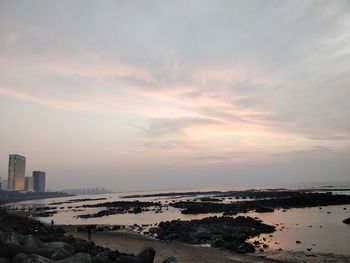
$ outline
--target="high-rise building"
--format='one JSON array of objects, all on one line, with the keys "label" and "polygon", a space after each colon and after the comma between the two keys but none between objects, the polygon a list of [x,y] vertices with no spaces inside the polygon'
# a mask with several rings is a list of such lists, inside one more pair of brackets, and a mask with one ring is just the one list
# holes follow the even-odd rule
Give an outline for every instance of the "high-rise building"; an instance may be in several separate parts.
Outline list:
[{"label": "high-rise building", "polygon": [[45,192],[45,179],[46,175],[45,172],[41,171],[33,171],[33,187],[35,192]]},{"label": "high-rise building", "polygon": [[31,192],[33,191],[33,177],[25,177],[25,190]]},{"label": "high-rise building", "polygon": [[2,180],[1,190],[8,190],[8,183],[7,182],[9,181],[5,180]]},{"label": "high-rise building", "polygon": [[8,178],[8,190],[24,190],[24,182],[25,172],[26,158],[23,156],[16,154],[10,154],[9,157]]}]

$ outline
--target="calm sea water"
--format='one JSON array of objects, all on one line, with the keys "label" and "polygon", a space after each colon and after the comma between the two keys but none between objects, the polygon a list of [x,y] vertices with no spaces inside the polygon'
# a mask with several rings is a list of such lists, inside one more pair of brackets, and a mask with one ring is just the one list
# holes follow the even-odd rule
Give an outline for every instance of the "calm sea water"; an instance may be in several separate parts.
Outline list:
[{"label": "calm sea water", "polygon": [[[305,251],[310,250],[313,252],[332,253],[350,255],[350,226],[343,223],[344,219],[350,217],[350,205],[343,206],[329,206],[320,208],[307,208],[291,209],[284,212],[281,209],[271,213],[253,213],[241,214],[259,218],[265,223],[277,226],[277,231],[271,235],[262,235],[253,239],[263,241],[269,245],[269,249],[285,249],[297,251]],[[120,193],[93,195],[84,195],[72,197],[59,198],[29,201],[19,203],[11,204],[12,207],[23,208],[42,206],[56,206],[59,212],[50,217],[38,218],[43,222],[50,223],[52,219],[58,224],[69,224],[73,225],[82,224],[100,224],[113,225],[154,224],[163,221],[178,219],[184,220],[199,219],[220,214],[183,215],[179,209],[169,207],[161,213],[155,213],[151,211],[138,214],[121,214],[89,219],[80,219],[75,216],[80,215],[98,212],[104,208],[80,208],[81,205],[122,200],[127,201],[137,200],[139,199],[122,199],[121,197],[126,195],[145,194],[145,192],[129,192],[127,193]],[[139,200],[146,201],[158,201],[163,204],[167,204],[173,201],[186,200],[191,200],[197,198],[204,197],[203,195],[186,197],[180,196],[143,198]],[[53,205],[53,203],[84,198],[106,198],[106,200],[81,202],[71,203],[67,204]],[[216,190],[238,190],[236,189],[213,189]],[[156,192],[147,192],[147,194],[162,192],[157,190]],[[231,202],[232,200],[225,199],[224,202]],[[168,190],[163,192],[177,192]],[[344,194],[350,194],[347,190]],[[200,191],[206,191],[206,189]]]}]

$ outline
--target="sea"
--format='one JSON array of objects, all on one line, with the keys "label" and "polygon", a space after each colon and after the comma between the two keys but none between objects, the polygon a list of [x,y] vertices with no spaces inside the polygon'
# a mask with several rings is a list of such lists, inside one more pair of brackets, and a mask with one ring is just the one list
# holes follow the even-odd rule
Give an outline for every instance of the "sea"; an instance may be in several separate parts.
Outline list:
[{"label": "sea", "polygon": [[[238,188],[191,189],[132,192],[113,193],[93,195],[84,195],[28,201],[10,204],[6,205],[7,209],[15,209],[25,211],[29,211],[38,207],[56,207],[57,212],[51,216],[47,217],[39,217],[38,220],[48,224],[53,220],[56,225],[121,225],[125,226],[142,225],[154,226],[158,223],[177,219],[184,220],[200,219],[210,216],[221,216],[221,213],[217,214],[213,213],[207,214],[190,215],[182,214],[180,210],[169,206],[161,213],[156,213],[153,211],[148,211],[137,214],[120,214],[94,218],[83,219],[76,216],[81,215],[99,212],[105,208],[82,208],[81,205],[94,204],[103,202],[122,201],[132,201],[134,200],[160,202],[163,204],[168,204],[174,201],[187,201],[209,196],[205,194],[200,194],[193,196],[188,196],[178,195],[157,197],[133,198],[123,199],[124,196],[175,192],[212,191],[244,190],[251,189],[272,189],[276,188],[299,189],[321,188],[328,187],[330,192],[337,194],[350,194],[350,191],[334,191],[339,188],[346,189],[350,189],[350,183],[344,183],[335,185],[292,185],[258,186],[247,188],[242,187]],[[284,210],[280,209],[269,213],[259,213],[251,212],[239,215],[246,216],[257,217],[267,224],[275,225],[277,230],[271,234],[263,234],[250,240],[250,242],[257,240],[265,243],[269,246],[268,250],[283,250],[350,255],[350,226],[342,222],[345,219],[350,217],[350,205],[341,205],[337,206],[329,206],[309,208],[299,208]],[[97,198],[107,198],[104,200],[99,200],[65,203],[70,200],[83,199],[95,199]],[[221,202],[230,202],[235,201],[226,198]]]}]

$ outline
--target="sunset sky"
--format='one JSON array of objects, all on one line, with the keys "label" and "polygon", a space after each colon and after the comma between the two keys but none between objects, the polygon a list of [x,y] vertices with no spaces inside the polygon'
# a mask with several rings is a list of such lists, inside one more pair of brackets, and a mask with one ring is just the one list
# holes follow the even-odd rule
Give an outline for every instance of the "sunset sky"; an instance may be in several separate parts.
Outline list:
[{"label": "sunset sky", "polygon": [[230,187],[249,184],[273,184],[307,182],[344,181],[350,179],[350,1],[193,1],[4,1],[0,1],[0,176],[7,178],[8,153],[18,153],[27,157],[27,177],[33,169],[47,171],[49,189],[100,187],[121,191],[128,190],[205,187]]}]

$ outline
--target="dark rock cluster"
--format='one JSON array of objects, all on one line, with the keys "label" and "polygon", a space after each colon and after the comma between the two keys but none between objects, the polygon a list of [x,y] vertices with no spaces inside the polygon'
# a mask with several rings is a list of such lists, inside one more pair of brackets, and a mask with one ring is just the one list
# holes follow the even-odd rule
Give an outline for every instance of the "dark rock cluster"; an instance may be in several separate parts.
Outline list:
[{"label": "dark rock cluster", "polygon": [[227,204],[223,203],[206,202],[180,201],[169,205],[184,210],[180,211],[184,214],[218,213],[224,212],[226,215],[240,213],[245,213],[249,211],[264,212],[272,212],[276,209],[285,209],[296,208],[313,207],[333,205],[339,205],[350,204],[350,195],[334,195],[331,193],[301,193],[288,197],[276,198],[248,201],[240,201]]},{"label": "dark rock cluster", "polygon": [[239,216],[235,218],[229,217],[210,217],[199,220],[184,221],[176,220],[159,223],[158,228],[149,229],[151,233],[161,240],[172,241],[174,240],[190,244],[210,244],[214,247],[227,249],[241,253],[254,252],[255,250],[254,246],[245,240],[263,233],[270,233],[275,231],[275,227],[263,223],[259,220],[248,217]]},{"label": "dark rock cluster", "polygon": [[86,205],[81,206],[86,208],[97,207],[103,207],[107,208],[96,213],[79,215],[78,217],[81,218],[93,218],[107,216],[117,214],[133,213],[136,214],[141,213],[146,211],[150,211],[153,206],[153,211],[156,212],[161,211],[162,206],[161,203],[155,202],[150,202],[130,201],[117,201],[113,202],[105,202],[96,204]]},{"label": "dark rock cluster", "polygon": [[73,199],[65,201],[58,202],[54,202],[50,204],[52,205],[58,205],[67,204],[76,203],[92,201],[98,201],[105,200],[108,198],[85,198],[81,199]]},{"label": "dark rock cluster", "polygon": [[199,199],[201,202],[221,202],[223,199],[211,197],[203,197]]}]

